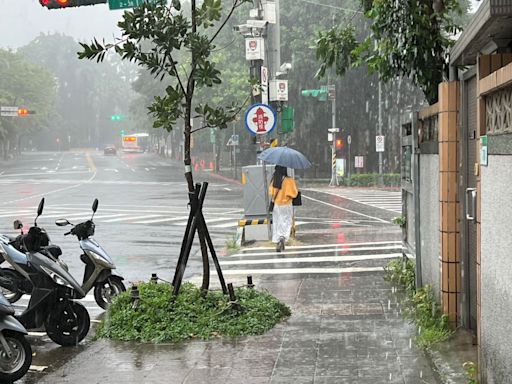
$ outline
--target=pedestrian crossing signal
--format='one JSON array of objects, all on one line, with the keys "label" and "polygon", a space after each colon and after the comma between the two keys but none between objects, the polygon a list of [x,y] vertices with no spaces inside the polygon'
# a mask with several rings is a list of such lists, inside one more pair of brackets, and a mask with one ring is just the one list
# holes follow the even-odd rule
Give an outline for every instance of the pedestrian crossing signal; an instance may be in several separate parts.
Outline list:
[{"label": "pedestrian crossing signal", "polygon": [[343,148],[344,147],[344,143],[343,139],[336,139],[336,141],[335,145],[337,150],[339,150]]}]

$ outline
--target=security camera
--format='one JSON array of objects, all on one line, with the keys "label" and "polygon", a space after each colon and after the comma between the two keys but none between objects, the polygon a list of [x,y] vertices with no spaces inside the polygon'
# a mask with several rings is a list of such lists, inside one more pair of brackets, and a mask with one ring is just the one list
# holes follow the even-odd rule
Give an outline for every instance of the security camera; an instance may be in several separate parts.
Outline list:
[{"label": "security camera", "polygon": [[265,28],[267,21],[263,20],[259,20],[251,19],[249,20],[247,20],[247,25],[252,28],[261,29]]},{"label": "security camera", "polygon": [[280,72],[285,72],[285,73],[289,72],[292,68],[292,64],[290,63],[283,63],[280,67]]},{"label": "security camera", "polygon": [[249,25],[245,24],[240,24],[242,25],[237,25],[233,27],[233,29],[235,32],[239,32],[241,34],[245,36],[252,36],[252,29]]}]

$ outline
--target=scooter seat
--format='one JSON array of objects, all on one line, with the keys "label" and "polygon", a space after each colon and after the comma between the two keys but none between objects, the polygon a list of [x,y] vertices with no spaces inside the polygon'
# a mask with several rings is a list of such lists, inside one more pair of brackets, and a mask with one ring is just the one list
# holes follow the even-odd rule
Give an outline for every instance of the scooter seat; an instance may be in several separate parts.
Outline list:
[{"label": "scooter seat", "polygon": [[55,258],[58,258],[61,254],[62,256],[62,251],[60,247],[57,245],[51,244],[53,245],[50,245],[42,247],[43,250],[48,253]]}]

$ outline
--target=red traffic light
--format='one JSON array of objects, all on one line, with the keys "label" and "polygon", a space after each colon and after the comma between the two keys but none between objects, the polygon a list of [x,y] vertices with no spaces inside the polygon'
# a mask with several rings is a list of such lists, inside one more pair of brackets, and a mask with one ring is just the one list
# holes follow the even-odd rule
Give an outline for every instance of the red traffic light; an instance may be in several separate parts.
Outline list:
[{"label": "red traffic light", "polygon": [[343,139],[336,139],[335,145],[336,149],[342,149],[344,147],[344,143]]},{"label": "red traffic light", "polygon": [[30,112],[29,111],[28,109],[24,108],[18,108],[18,116],[28,116]]}]

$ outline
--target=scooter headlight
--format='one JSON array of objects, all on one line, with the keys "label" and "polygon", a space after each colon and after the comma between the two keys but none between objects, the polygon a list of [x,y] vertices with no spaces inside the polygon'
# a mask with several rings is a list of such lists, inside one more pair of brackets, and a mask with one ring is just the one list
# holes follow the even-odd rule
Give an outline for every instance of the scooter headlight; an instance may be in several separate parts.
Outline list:
[{"label": "scooter headlight", "polygon": [[105,268],[111,269],[115,269],[115,266],[104,258],[99,255],[96,253],[90,250],[86,250],[86,252],[94,261],[96,263],[101,266]]},{"label": "scooter headlight", "polygon": [[43,271],[50,276],[55,283],[61,285],[73,288],[72,286],[56,273],[43,266],[40,266]]}]

